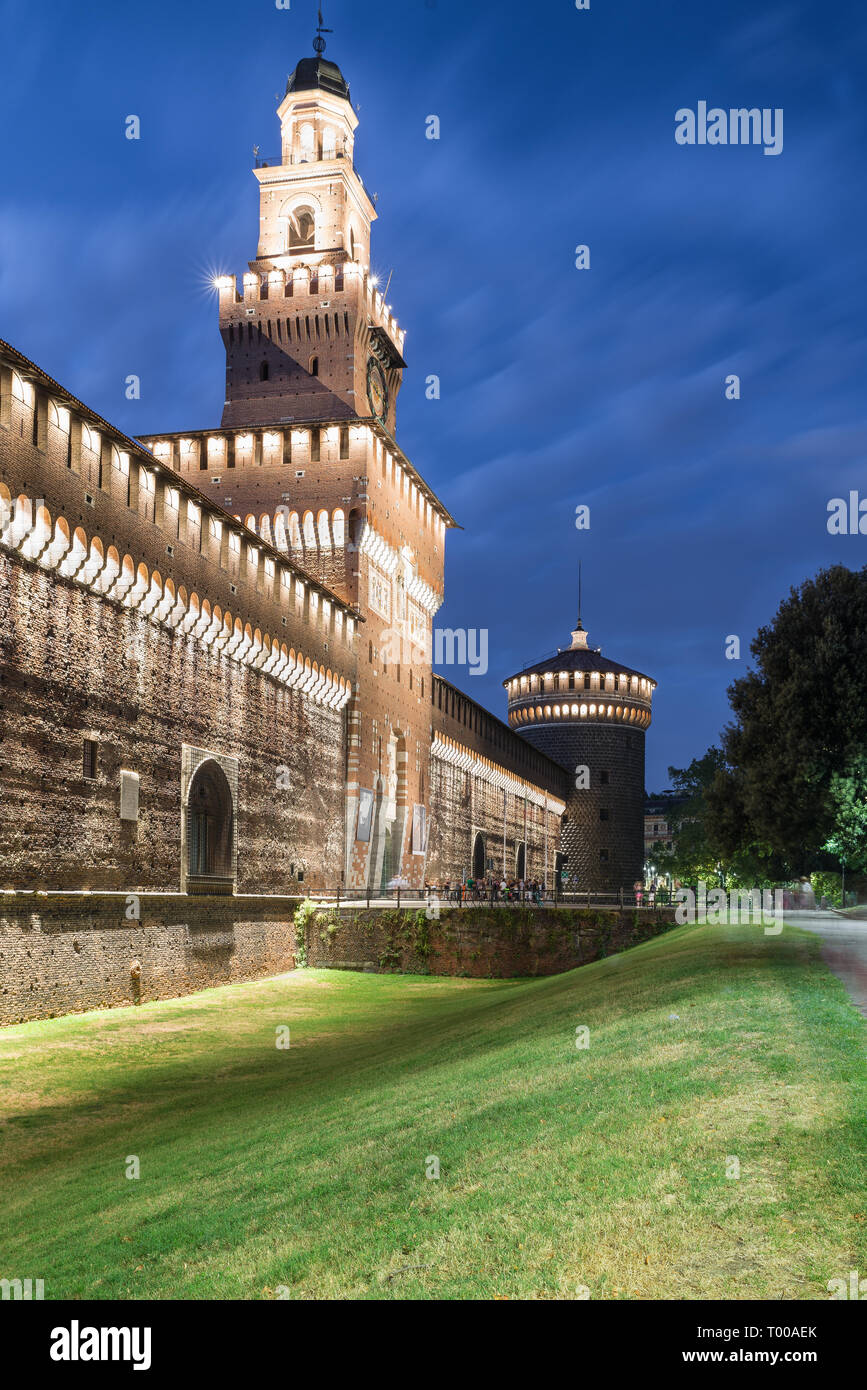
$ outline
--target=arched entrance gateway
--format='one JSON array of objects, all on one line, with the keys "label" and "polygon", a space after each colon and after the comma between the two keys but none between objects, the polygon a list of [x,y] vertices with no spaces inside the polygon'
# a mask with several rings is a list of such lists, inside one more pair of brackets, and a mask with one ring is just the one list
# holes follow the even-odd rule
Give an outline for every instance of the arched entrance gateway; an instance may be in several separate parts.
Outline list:
[{"label": "arched entrance gateway", "polygon": [[526,850],[525,843],[521,842],[517,848],[515,862],[515,876],[519,881],[525,879],[526,859]]},{"label": "arched entrance gateway", "polygon": [[185,810],[186,826],[186,891],[231,893],[234,888],[234,814],[232,792],[224,770],[215,759],[206,759],[196,770],[190,782]]}]

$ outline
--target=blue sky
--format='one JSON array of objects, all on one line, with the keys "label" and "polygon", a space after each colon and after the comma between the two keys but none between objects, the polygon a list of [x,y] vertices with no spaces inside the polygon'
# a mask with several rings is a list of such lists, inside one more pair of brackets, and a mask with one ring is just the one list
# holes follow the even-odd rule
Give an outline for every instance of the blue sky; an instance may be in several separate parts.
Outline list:
[{"label": "blue sky", "polygon": [[[489,629],[489,674],[445,673],[500,715],[505,711],[500,679],[566,642],[574,621],[577,557],[584,557],[584,618],[594,644],[659,680],[648,744],[648,789],[713,743],[728,716],[726,685],[747,668],[749,640],[790,589],[822,565],[867,563],[867,538],[827,535],[827,500],[867,486],[867,291],[864,271],[867,13],[860,4],[730,2],[713,7],[662,0],[592,0],[589,13],[564,0],[525,5],[512,0],[328,0],[329,56],[341,65],[361,109],[357,165],[379,200],[373,257],[407,337],[408,370],[398,408],[398,441],[466,529],[448,537],[447,600],[438,624]],[[310,52],[316,5],[190,0],[141,6],[0,0],[0,26],[13,57],[0,92],[0,333],[129,434],[218,424],[225,378],[210,275],[244,270],[255,250],[258,208],[251,149],[279,150],[275,97],[298,58]],[[784,109],[784,153],[771,158],[755,147],[680,147],[674,142],[675,110],[699,103]],[[124,400],[125,375],[141,375],[142,401]],[[744,661],[724,659],[727,635],[741,636]],[[727,374],[741,375],[741,400],[724,400]],[[590,532],[574,530],[577,504],[591,506]],[[126,115],[141,117],[142,140],[124,139]],[[574,269],[577,244],[591,246],[591,270]],[[441,400],[425,399],[427,374],[441,375]],[[425,140],[427,115],[441,117],[441,140]]]}]

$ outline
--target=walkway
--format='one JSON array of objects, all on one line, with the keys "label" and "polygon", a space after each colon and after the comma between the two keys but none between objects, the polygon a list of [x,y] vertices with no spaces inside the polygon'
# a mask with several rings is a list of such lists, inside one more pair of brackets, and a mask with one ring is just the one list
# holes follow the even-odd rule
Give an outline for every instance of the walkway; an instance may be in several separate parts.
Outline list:
[{"label": "walkway", "polygon": [[823,937],[822,958],[843,983],[855,1005],[863,1015],[867,1018],[867,919],[848,918],[832,912],[814,911],[799,911],[786,914],[786,920]]}]

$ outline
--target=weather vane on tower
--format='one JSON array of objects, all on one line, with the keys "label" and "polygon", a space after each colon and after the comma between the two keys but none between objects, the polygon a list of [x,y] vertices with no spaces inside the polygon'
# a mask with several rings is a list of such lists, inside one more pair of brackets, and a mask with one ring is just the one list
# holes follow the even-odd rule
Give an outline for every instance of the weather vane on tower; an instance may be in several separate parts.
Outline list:
[{"label": "weather vane on tower", "polygon": [[323,34],[333,32],[333,30],[324,27],[321,5],[318,9],[318,26],[317,33],[313,41],[314,50],[320,57],[326,48],[326,41]]}]

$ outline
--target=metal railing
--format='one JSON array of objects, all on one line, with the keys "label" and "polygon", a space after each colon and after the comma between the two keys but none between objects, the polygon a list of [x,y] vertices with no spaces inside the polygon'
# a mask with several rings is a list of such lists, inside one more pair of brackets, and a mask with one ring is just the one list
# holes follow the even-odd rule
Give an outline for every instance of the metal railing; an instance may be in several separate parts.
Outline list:
[{"label": "metal railing", "polygon": [[264,156],[255,156],[254,168],[264,168],[285,166],[290,167],[321,162],[330,162],[334,160],[346,160],[348,156],[345,151],[336,150],[330,153],[317,154],[312,151],[303,154],[297,152],[286,155]]},{"label": "metal railing", "polygon": [[396,905],[455,908],[470,908],[474,907],[598,909],[616,911],[627,909],[652,909],[671,906],[669,895],[664,892],[651,893],[623,889],[612,892],[541,890],[536,894],[527,888],[503,895],[500,889],[481,885],[469,888],[465,885],[431,885],[424,887],[401,887],[347,889],[342,886],[332,889],[312,889],[306,894],[310,900],[320,904],[350,907]]}]

